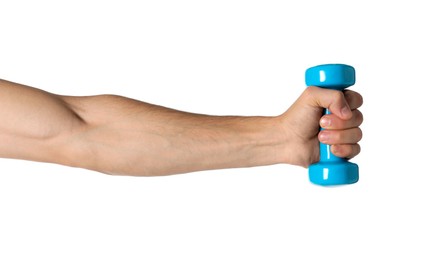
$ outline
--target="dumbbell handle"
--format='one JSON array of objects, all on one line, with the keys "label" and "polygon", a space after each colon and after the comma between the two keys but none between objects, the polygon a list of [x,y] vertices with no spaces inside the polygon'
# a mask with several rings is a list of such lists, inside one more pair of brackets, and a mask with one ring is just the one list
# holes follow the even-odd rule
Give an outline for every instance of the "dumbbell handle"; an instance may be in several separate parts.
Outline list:
[{"label": "dumbbell handle", "polygon": [[[345,162],[346,160],[340,157],[335,156],[331,151],[331,146],[320,142],[320,161],[327,162],[325,161],[334,162]],[[324,109],[324,111],[323,115],[331,114],[332,113],[328,110],[330,109]],[[320,128],[320,131],[324,129],[322,128]]]}]

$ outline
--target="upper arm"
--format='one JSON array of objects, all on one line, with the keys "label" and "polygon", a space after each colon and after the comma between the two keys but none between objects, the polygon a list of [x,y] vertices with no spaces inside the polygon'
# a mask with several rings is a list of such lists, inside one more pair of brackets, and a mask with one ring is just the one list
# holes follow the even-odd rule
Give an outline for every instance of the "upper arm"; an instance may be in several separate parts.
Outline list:
[{"label": "upper arm", "polygon": [[62,154],[61,150],[66,139],[73,132],[80,128],[83,124],[82,120],[61,97],[38,89],[0,79],[0,157],[40,161],[53,162],[57,161]]}]

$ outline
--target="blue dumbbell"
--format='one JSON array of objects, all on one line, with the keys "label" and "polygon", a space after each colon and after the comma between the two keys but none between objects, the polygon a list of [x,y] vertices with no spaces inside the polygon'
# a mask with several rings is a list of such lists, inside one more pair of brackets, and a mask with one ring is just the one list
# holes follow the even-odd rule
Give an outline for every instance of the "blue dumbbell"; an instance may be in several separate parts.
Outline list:
[{"label": "blue dumbbell", "polygon": [[[320,158],[319,162],[309,166],[309,178],[312,183],[324,186],[349,184],[356,183],[359,178],[359,169],[357,164],[349,162],[346,159],[338,157],[332,154],[330,150],[330,146],[322,143],[320,143]],[[341,64],[325,64],[312,67],[306,70],[305,79],[307,86],[315,86],[342,91],[355,83],[355,70],[352,66]],[[324,114],[330,114],[329,110],[325,109]]]}]

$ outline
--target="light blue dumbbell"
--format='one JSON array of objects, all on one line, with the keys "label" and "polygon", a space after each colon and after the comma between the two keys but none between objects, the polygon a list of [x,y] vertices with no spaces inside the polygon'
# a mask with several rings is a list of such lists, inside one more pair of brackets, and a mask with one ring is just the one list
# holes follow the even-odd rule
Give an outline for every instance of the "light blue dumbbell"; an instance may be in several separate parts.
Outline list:
[{"label": "light blue dumbbell", "polygon": [[[359,178],[359,169],[357,164],[349,162],[345,159],[336,156],[331,153],[330,146],[322,143],[320,143],[320,158],[319,162],[309,166],[309,178],[312,183],[325,186],[334,185],[340,185],[356,183]],[[315,86],[342,91],[355,83],[355,71],[352,66],[341,64],[326,64],[313,67],[306,70],[305,79],[307,86]],[[324,114],[330,114],[329,110],[325,109]]]}]

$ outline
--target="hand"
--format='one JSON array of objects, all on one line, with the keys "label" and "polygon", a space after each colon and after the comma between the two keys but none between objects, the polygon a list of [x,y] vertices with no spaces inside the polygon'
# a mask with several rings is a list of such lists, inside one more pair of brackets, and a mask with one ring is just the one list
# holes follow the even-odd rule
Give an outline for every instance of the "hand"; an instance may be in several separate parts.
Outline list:
[{"label": "hand", "polygon": [[[286,160],[289,163],[306,167],[319,160],[319,142],[331,145],[331,152],[338,157],[351,158],[359,154],[360,150],[358,143],[362,137],[362,132],[359,127],[363,121],[363,114],[357,109],[363,104],[363,99],[361,95],[356,92],[349,90],[343,92],[315,87],[308,87],[297,100],[285,113],[280,116],[288,146]],[[328,108],[332,113],[329,115],[323,115],[324,108]],[[319,132],[320,125],[324,130]]]}]

